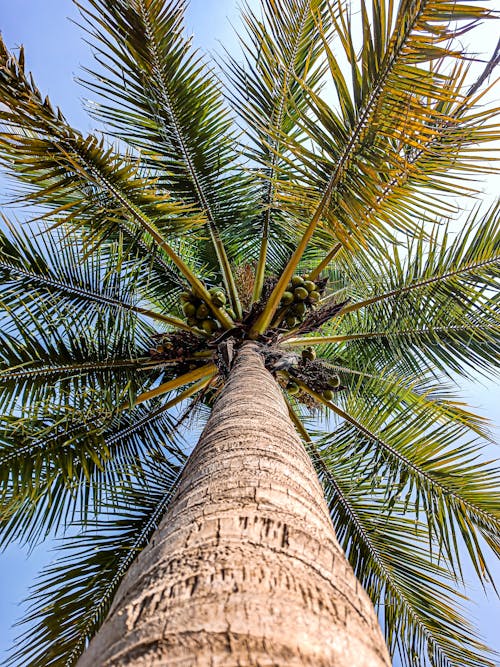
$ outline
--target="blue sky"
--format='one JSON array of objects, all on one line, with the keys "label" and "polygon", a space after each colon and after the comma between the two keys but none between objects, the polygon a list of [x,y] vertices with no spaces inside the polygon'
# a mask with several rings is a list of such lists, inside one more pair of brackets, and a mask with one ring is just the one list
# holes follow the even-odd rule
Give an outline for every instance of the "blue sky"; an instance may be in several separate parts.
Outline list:
[{"label": "blue sky", "polygon": [[[34,72],[36,81],[43,93],[48,93],[52,101],[60,106],[70,122],[83,131],[91,131],[94,125],[82,109],[81,100],[86,92],[74,82],[74,77],[79,74],[80,66],[91,63],[89,49],[81,38],[83,32],[67,18],[78,19],[77,11],[69,0],[0,0],[0,29],[8,46],[13,48],[22,43],[26,49],[27,66]],[[43,564],[50,561],[51,555],[45,545],[37,549],[28,559],[25,552],[13,547],[0,557],[0,662],[15,634],[8,628],[20,615],[19,601],[26,595],[27,588]],[[188,30],[195,33],[195,42],[205,50],[217,49],[219,39],[230,49],[234,48],[235,40],[229,21],[237,23],[236,0],[192,0],[187,17]],[[470,593],[478,602],[471,612],[490,645],[500,651],[500,604],[493,594],[486,600],[477,586]],[[492,384],[483,386],[467,385],[464,396],[479,412],[498,422],[499,390]],[[481,45],[491,50],[497,37],[493,29],[484,31],[479,35]],[[490,192],[499,192],[499,178],[486,185]],[[496,567],[497,581],[500,581],[500,569]]]}]

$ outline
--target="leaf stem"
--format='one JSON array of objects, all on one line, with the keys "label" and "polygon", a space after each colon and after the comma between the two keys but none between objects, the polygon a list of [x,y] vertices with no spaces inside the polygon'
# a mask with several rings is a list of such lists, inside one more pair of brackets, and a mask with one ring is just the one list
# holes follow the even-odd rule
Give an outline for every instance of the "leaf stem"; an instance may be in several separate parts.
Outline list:
[{"label": "leaf stem", "polygon": [[[214,363],[210,363],[200,367],[160,385],[154,389],[141,394],[134,400],[134,406],[161,395],[179,387],[200,379],[210,377],[216,374],[217,368]],[[122,407],[127,408],[133,407],[128,402]]]}]

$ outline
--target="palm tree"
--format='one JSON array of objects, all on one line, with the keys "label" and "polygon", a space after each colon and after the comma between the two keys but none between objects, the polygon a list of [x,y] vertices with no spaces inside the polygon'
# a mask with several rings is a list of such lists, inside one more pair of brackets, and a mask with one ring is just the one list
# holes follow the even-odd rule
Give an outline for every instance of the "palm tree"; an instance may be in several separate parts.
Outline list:
[{"label": "palm tree", "polygon": [[[244,8],[241,61],[228,53],[216,67],[195,51],[183,28],[184,0],[89,0],[79,8],[98,63],[83,82],[96,98],[89,111],[105,125],[102,133],[86,136],[72,127],[25,71],[23,49],[16,56],[0,41],[0,157],[31,217],[27,226],[5,217],[0,236],[2,329],[0,379],[1,543],[36,543],[50,534],[63,534],[60,559],[44,571],[32,593],[27,629],[10,662],[25,666],[155,664],[387,665],[394,655],[406,665],[493,665],[493,657],[461,614],[462,564],[469,560],[485,586],[491,582],[487,559],[500,551],[498,472],[480,453],[489,438],[487,424],[458,400],[453,380],[494,374],[500,346],[496,288],[500,272],[499,206],[474,208],[455,235],[448,230],[457,194],[475,195],[474,178],[492,169],[487,146],[499,138],[495,112],[484,100],[499,51],[479,71],[462,45],[464,35],[495,15],[490,8],[455,0],[376,0],[349,5],[335,0],[262,0],[260,9]],[[190,454],[197,430],[204,430]]]}]

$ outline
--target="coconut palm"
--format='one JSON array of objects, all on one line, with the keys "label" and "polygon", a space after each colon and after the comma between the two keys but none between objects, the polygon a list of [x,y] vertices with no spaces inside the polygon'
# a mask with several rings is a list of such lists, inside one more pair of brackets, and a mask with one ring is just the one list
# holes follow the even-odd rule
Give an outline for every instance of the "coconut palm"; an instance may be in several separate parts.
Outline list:
[{"label": "coconut palm", "polygon": [[480,453],[489,438],[487,424],[457,398],[456,379],[495,374],[499,350],[499,319],[495,289],[500,273],[499,207],[474,207],[455,234],[447,226],[457,216],[456,194],[475,196],[474,178],[492,169],[487,146],[499,136],[494,109],[483,102],[499,52],[479,68],[461,44],[466,34],[494,16],[492,8],[454,0],[377,0],[348,4],[334,0],[261,0],[261,7],[243,9],[242,52],[213,64],[193,48],[183,29],[184,0],[89,0],[78,7],[98,64],[82,80],[94,98],[88,108],[105,129],[88,137],[72,127],[25,71],[23,49],[14,55],[0,42],[0,159],[15,184],[16,200],[28,206],[28,224],[4,217],[0,240],[2,328],[0,386],[1,543],[35,543],[50,535],[62,535],[60,558],[43,572],[32,592],[27,629],[10,658],[13,665],[168,664],[387,665],[393,655],[406,665],[493,665],[492,657],[462,613],[462,565],[469,560],[485,586],[491,582],[487,561],[500,550],[498,472]]}]

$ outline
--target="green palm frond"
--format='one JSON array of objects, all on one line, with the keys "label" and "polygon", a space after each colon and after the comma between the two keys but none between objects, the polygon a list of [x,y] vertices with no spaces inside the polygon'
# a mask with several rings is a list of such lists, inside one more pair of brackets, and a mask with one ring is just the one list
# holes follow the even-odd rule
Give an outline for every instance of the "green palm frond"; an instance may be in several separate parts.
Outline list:
[{"label": "green palm frond", "polygon": [[124,399],[113,394],[103,397],[101,392],[87,401],[88,411],[73,412],[58,410],[56,405],[50,415],[44,418],[4,418],[0,426],[0,472],[2,505],[0,542],[3,546],[14,540],[29,543],[42,539],[50,532],[56,535],[60,527],[78,520],[88,521],[98,516],[106,499],[114,489],[128,488],[133,480],[140,478],[143,467],[147,468],[156,459],[167,461],[174,467],[184,460],[183,439],[172,410],[174,406],[200,389],[199,384],[190,390],[168,397],[164,403],[152,402],[148,407],[138,406],[129,412],[116,412],[115,405]]},{"label": "green palm frond", "polygon": [[288,345],[326,345],[321,350],[322,358],[343,360],[344,365],[361,370],[389,364],[400,365],[404,372],[420,374],[424,369],[467,376],[482,369],[486,375],[496,372],[500,350],[500,325],[497,294],[500,274],[500,245],[498,204],[484,213],[473,212],[455,238],[445,229],[436,229],[428,241],[419,233],[416,240],[409,243],[403,255],[393,246],[392,255],[384,270],[374,271],[372,262],[361,258],[343,261],[340,256],[336,261],[336,274],[332,283],[338,287],[330,299],[352,299],[343,309],[341,316],[325,326],[321,336],[289,338]]},{"label": "green palm frond", "polygon": [[228,54],[226,66],[231,84],[230,92],[235,110],[244,123],[243,129],[250,142],[244,149],[252,163],[255,176],[263,179],[260,203],[262,212],[258,219],[258,233],[254,235],[260,246],[253,299],[258,300],[261,293],[266,265],[283,243],[291,255],[295,238],[289,234],[291,226],[286,224],[286,217],[280,215],[276,199],[277,182],[290,180],[295,174],[280,153],[280,143],[276,136],[295,134],[297,130],[298,109],[304,110],[306,106],[305,87],[299,82],[304,79],[308,88],[315,89],[320,86],[325,67],[322,47],[322,36],[328,29],[328,3],[320,0],[280,0],[274,3],[267,0],[261,5],[262,17],[247,6],[243,13],[243,21],[247,35],[239,38],[246,58],[244,66]]},{"label": "green palm frond", "polygon": [[[142,322],[142,317],[146,317],[146,322],[167,325],[192,331],[185,321],[177,317],[160,312],[160,308],[150,307],[144,297],[151,286],[151,260],[128,256],[122,242],[115,242],[90,253],[86,251],[80,237],[69,233],[61,236],[44,234],[30,238],[28,234],[4,219],[8,232],[0,231],[0,278],[5,288],[2,298],[2,308],[18,313],[26,309],[29,300],[31,314],[35,315],[38,309],[43,310],[45,318],[50,313],[56,313],[60,319],[72,317],[92,321],[91,312],[94,308],[96,318],[105,308],[139,315],[133,329],[147,329]],[[161,295],[163,304],[172,305],[178,300],[179,282],[169,272],[161,274]]]},{"label": "green palm frond", "polygon": [[141,150],[143,163],[159,176],[160,182],[178,199],[195,205],[206,218],[218,265],[236,312],[240,312],[239,300],[222,236],[231,230],[231,225],[242,218],[251,201],[247,192],[248,185],[238,164],[232,122],[224,105],[218,81],[203,59],[192,47],[191,41],[184,36],[183,21],[186,3],[136,0],[125,4],[91,0],[89,9],[79,5],[96,51],[100,68],[85,85],[104,99],[101,103],[92,103],[92,114],[109,124],[115,136]]},{"label": "green palm frond", "polygon": [[62,665],[73,664],[105,617],[120,582],[140,550],[147,544],[165,512],[174,493],[182,468],[182,463],[172,466],[157,459],[131,486],[120,490],[116,495],[115,502],[104,508],[97,524],[63,540],[58,549],[59,559],[42,572],[28,599],[30,608],[22,623],[29,625],[7,664],[28,664],[32,666]]},{"label": "green palm frond", "polygon": [[[76,271],[73,294],[66,287],[66,281],[61,288],[61,279],[51,281],[50,291],[43,295],[33,284],[32,275],[36,282],[44,272],[30,269],[31,288],[24,293],[18,283],[6,290],[0,302],[0,312],[4,334],[0,343],[0,393],[2,409],[19,414],[50,412],[56,404],[67,405],[74,409],[84,404],[90,394],[106,393],[110,385],[139,392],[145,383],[158,376],[160,371],[150,368],[147,374],[139,367],[145,356],[149,362],[150,337],[155,331],[144,322],[138,321],[138,314],[127,309],[116,309],[106,302],[106,290],[79,290]],[[4,286],[9,287],[12,283],[7,281]]]},{"label": "green palm frond", "polygon": [[[404,373],[402,368],[393,364],[383,368],[375,366],[371,373],[367,370],[355,370],[352,360],[345,360],[350,366],[327,362],[328,367],[339,374],[341,384],[345,386],[348,392],[353,391],[362,396],[364,400],[373,401],[379,400],[383,403],[388,400],[394,403],[412,409],[415,413],[424,408],[428,418],[433,414],[432,422],[451,423],[464,438],[475,434],[491,442],[492,438],[488,421],[474,413],[460,400],[455,387],[446,385],[441,378],[436,379],[433,373],[415,375],[413,371]],[[340,394],[336,402],[339,406],[344,406],[344,395]]]},{"label": "green palm frond", "polygon": [[[385,229],[390,240],[395,229],[414,231],[412,214],[430,207],[431,190],[441,194],[433,202],[438,214],[443,206],[443,192],[463,192],[463,173],[471,174],[475,170],[485,173],[484,152],[478,153],[476,145],[495,140],[499,133],[489,121],[496,113],[490,109],[478,109],[480,93],[475,87],[470,96],[463,50],[458,41],[471,27],[493,15],[489,9],[460,2],[435,3],[431,0],[394,4],[381,0],[374,3],[371,17],[365,2],[361,2],[361,48],[355,42],[352,17],[347,9],[337,2],[331,18],[338,47],[343,53],[337,56],[325,37],[324,45],[328,55],[329,74],[336,88],[338,104],[333,107],[312,90],[308,90],[310,102],[308,112],[301,115],[301,124],[310,142],[288,142],[288,148],[301,174],[304,192],[293,183],[287,210],[296,201],[305,214],[304,203],[309,190],[310,210],[322,211],[336,238],[350,247],[356,239],[364,245],[373,230],[379,233]],[[394,180],[398,185],[397,197],[387,197],[387,189]],[[350,82],[344,76],[343,58],[351,70]],[[391,215],[377,214],[388,201]],[[452,174],[462,177],[460,185],[449,178]]]},{"label": "green palm frond", "polygon": [[[386,639],[392,655],[399,655],[402,664],[409,667],[416,664],[446,667],[457,664],[480,666],[495,665],[493,656],[477,637],[476,632],[459,611],[465,598],[456,592],[457,583],[441,559],[429,552],[427,528],[408,513],[408,508],[404,499],[391,497],[376,481],[380,475],[380,469],[368,465],[362,452],[356,452],[342,439],[331,443],[327,453],[310,443],[311,456],[324,487],[339,542],[346,553],[357,576],[379,610],[383,623]],[[353,476],[353,465],[360,472]]]},{"label": "green palm frond", "polygon": [[477,528],[489,546],[498,554],[500,550],[500,505],[497,492],[500,480],[499,470],[491,467],[480,456],[484,444],[475,440],[464,440],[464,429],[453,421],[443,419],[436,421],[431,407],[424,405],[418,409],[398,405],[389,395],[382,400],[372,393],[372,401],[358,391],[351,391],[343,408],[330,403],[331,410],[345,421],[345,425],[323,443],[328,461],[328,446],[343,442],[354,451],[363,449],[379,470],[388,494],[413,506],[418,518],[421,511],[425,517],[430,536],[435,538],[456,571],[460,572],[462,557],[459,550],[457,536],[461,536],[479,577],[492,581],[486,564],[487,558],[476,536]]},{"label": "green palm frond", "polygon": [[[333,81],[337,83],[337,93],[342,97],[344,117],[312,91],[308,91],[311,99],[308,112],[301,114],[300,124],[307,138],[293,141],[285,135],[276,136],[301,175],[281,189],[282,207],[299,221],[301,238],[264,311],[252,329],[252,337],[257,338],[269,325],[286,287],[316,231],[325,225],[331,232],[333,246],[338,240],[347,248],[365,247],[373,238],[376,243],[383,237],[393,244],[396,231],[416,233],[412,212],[398,217],[392,213],[388,222],[374,214],[378,205],[386,200],[380,195],[394,174],[406,170],[406,153],[426,142],[433,144],[437,128],[444,128],[448,147],[450,108],[462,108],[467,86],[464,80],[464,52],[457,40],[476,24],[492,15],[488,9],[459,2],[437,3],[431,0],[395,3],[376,2],[371,29],[366,11],[362,11],[363,41],[360,57],[353,43],[350,18],[339,2],[334,6],[342,13],[338,21],[332,9],[332,21],[352,71],[352,96],[347,84],[339,85],[340,62],[330,52],[329,65]],[[433,170],[428,163],[415,176],[413,190],[441,194],[443,190],[462,193],[462,184],[444,188],[443,180],[485,170],[482,151],[475,164],[466,151],[498,138],[498,131],[488,122],[495,112],[490,109],[481,111],[476,105],[463,124],[453,123],[452,150],[447,150],[448,158],[436,165],[436,179],[432,182]],[[393,201],[393,209],[399,200],[401,209],[407,204],[402,197]],[[390,27],[394,26],[389,38],[381,39]],[[450,64],[455,58],[458,62],[454,68]]]},{"label": "green palm frond", "polygon": [[72,409],[76,409],[78,405],[83,404],[90,394],[106,390],[110,383],[137,392],[145,384],[151,382],[151,375],[140,380],[137,374],[144,370],[139,359],[110,359],[101,339],[80,337],[80,339],[73,338],[70,345],[66,345],[60,340],[55,348],[49,339],[42,339],[42,333],[36,338],[20,340],[4,332],[0,346],[0,404],[3,411],[17,411],[21,414],[28,412],[42,414],[58,405],[71,405]]},{"label": "green palm frond", "polygon": [[[196,223],[196,218],[189,219],[189,209],[186,205],[174,202],[159,190],[155,179],[142,175],[139,162],[131,155],[124,158],[100,140],[90,135],[85,137],[67,123],[59,110],[55,111],[47,100],[43,100],[37,88],[28,78],[18,61],[7,51],[2,42],[0,87],[4,103],[0,115],[5,130],[1,133],[0,152],[2,162],[23,186],[25,201],[48,208],[52,214],[65,214],[64,221],[69,222],[85,211],[93,200],[100,205],[110,205],[107,211],[108,227],[113,229],[120,214],[124,212],[133,228],[156,234],[160,240],[176,231],[176,221],[181,225],[177,231],[186,230],[186,225]],[[100,234],[106,236],[106,230],[100,229]]]},{"label": "green palm frond", "polygon": [[[210,304],[208,290],[168,242],[168,237],[177,231],[180,235],[204,220],[194,213],[191,206],[175,201],[158,187],[157,178],[141,175],[141,163],[133,156],[123,157],[92,135],[85,137],[69,126],[59,110],[54,111],[48,99],[43,100],[40,92],[24,72],[23,59],[15,59],[0,41],[0,89],[3,101],[0,117],[7,129],[0,134],[0,160],[27,189],[24,201],[50,208],[52,214],[65,214],[58,224],[78,224],[78,215],[97,199],[100,204],[113,204],[103,214],[93,220],[90,232],[93,243],[115,232],[124,224],[130,234],[142,236],[147,243],[153,240],[197,292]],[[229,328],[233,322],[218,308],[213,308],[214,314],[223,325]]]},{"label": "green palm frond", "polygon": [[[89,307],[95,306],[96,314],[109,307],[132,312],[141,312],[150,318],[165,321],[165,316],[136,305],[148,282],[133,261],[134,270],[128,268],[120,247],[116,244],[87,255],[79,237],[69,234],[62,236],[44,234],[33,237],[4,218],[8,231],[0,230],[0,275],[3,285],[10,287],[3,298],[4,308],[18,312],[17,304],[25,303],[29,294],[32,307],[42,298],[45,308],[56,310],[62,315],[63,301],[68,301],[64,313],[67,318],[71,312],[75,317],[88,317]],[[170,289],[178,289],[178,285],[171,282]]]}]

